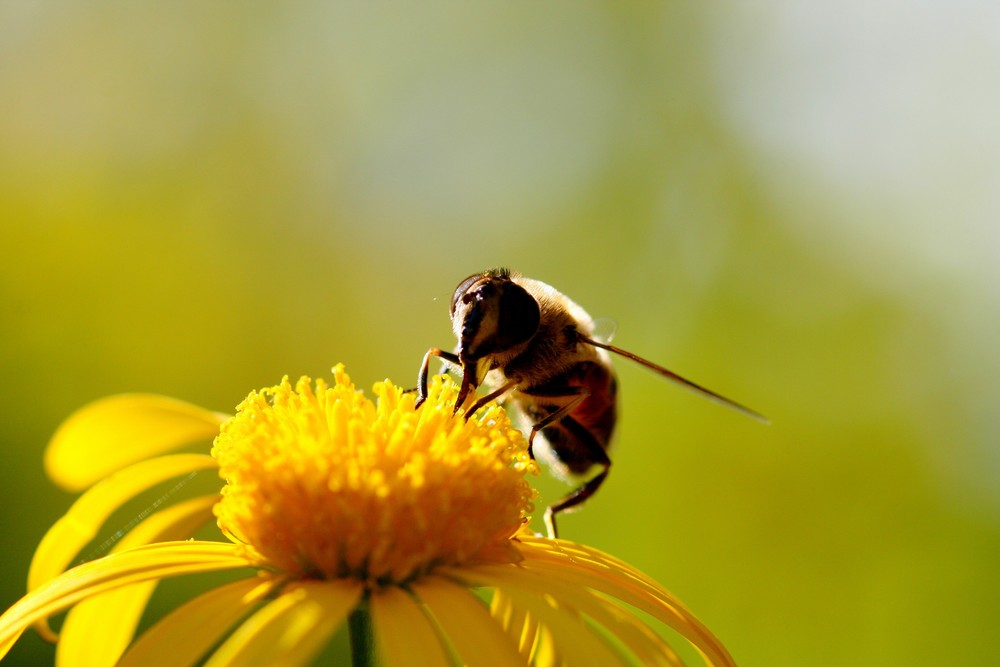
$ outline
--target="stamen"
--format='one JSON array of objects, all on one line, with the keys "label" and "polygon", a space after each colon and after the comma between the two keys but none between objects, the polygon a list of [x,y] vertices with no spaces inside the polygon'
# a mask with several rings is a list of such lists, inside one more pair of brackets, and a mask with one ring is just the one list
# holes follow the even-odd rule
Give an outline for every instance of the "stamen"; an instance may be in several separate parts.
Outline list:
[{"label": "stamen", "polygon": [[377,405],[355,389],[341,366],[334,368],[334,386],[302,377],[293,388],[286,377],[278,386],[251,393],[221,430],[212,450],[227,483],[215,512],[221,528],[253,553],[285,570],[316,578],[355,577],[374,582],[405,582],[439,565],[453,565],[505,552],[503,545],[527,521],[535,494],[525,479],[526,472],[537,473],[522,436],[499,406],[489,403],[467,421],[464,414],[452,415],[457,389],[449,377],[433,378],[426,403],[416,410],[415,397],[386,381],[375,385]]}]

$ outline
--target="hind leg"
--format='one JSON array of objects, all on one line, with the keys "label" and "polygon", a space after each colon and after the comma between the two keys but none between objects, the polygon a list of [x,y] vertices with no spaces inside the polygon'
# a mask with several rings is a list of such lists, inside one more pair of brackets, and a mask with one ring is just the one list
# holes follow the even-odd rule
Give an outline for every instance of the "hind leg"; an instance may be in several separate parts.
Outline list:
[{"label": "hind leg", "polygon": [[603,483],[607,477],[610,470],[610,459],[605,463],[602,471],[569,495],[549,506],[545,511],[544,520],[549,539],[558,539],[558,532],[556,522],[556,514],[568,510],[581,504],[593,495]]},{"label": "hind leg", "polygon": [[579,506],[595,494],[605,481],[610,471],[611,461],[606,451],[588,430],[570,417],[564,417],[559,424],[571,438],[560,442],[553,447],[554,453],[561,459],[571,459],[580,466],[586,465],[586,469],[596,466],[602,467],[599,472],[565,497],[551,504],[545,511],[544,520],[548,536],[553,539],[558,537],[556,515]]}]

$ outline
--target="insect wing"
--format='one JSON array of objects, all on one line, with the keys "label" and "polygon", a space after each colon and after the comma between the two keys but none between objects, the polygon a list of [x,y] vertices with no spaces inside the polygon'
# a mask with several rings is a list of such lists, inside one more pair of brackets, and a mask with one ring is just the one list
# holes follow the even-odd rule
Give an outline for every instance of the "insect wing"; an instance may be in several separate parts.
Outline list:
[{"label": "insect wing", "polygon": [[610,344],[617,332],[618,325],[616,321],[610,318],[602,318],[593,319],[593,331],[592,336],[593,340],[606,344]]}]

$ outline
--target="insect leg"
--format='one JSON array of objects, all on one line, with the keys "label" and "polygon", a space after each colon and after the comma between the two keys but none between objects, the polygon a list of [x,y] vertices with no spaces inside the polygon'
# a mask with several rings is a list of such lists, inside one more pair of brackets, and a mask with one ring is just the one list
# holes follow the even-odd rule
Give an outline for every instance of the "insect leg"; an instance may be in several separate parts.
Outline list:
[{"label": "insect leg", "polygon": [[571,385],[560,387],[556,390],[551,391],[535,389],[521,392],[526,395],[535,397],[560,398],[572,399],[564,405],[543,418],[532,427],[528,440],[528,453],[533,459],[533,444],[536,434],[544,428],[564,419],[584,400],[591,394],[590,390],[582,386]]},{"label": "insect leg", "polygon": [[550,505],[545,511],[544,520],[549,538],[554,539],[558,537],[556,518],[557,514],[571,509],[583,503],[595,493],[604,482],[610,472],[611,462],[606,451],[588,430],[571,417],[566,417],[560,422],[560,426],[566,429],[575,436],[578,442],[586,447],[588,457],[594,465],[598,465],[602,467],[601,471],[565,497]]},{"label": "insect leg", "polygon": [[516,381],[509,381],[499,388],[476,400],[466,413],[466,420],[481,408],[491,401],[494,400],[516,386]]},{"label": "insect leg", "polygon": [[430,358],[436,356],[446,361],[457,365],[460,363],[457,355],[437,348],[430,348],[424,356],[418,376],[418,396],[414,407],[420,407],[427,397],[428,393],[428,377]]},{"label": "insect leg", "polygon": [[610,468],[610,461],[608,459],[603,470],[572,493],[548,507],[544,515],[544,520],[548,536],[552,539],[558,538],[558,532],[556,522],[556,514],[570,509],[582,503],[592,496],[603,483],[608,475]]}]

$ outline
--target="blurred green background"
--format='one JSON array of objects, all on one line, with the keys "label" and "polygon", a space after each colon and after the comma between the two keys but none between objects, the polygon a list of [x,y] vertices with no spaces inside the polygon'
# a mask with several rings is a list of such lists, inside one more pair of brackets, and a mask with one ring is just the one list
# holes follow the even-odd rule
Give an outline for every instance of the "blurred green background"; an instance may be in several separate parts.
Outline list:
[{"label": "blurred green background", "polygon": [[[774,3],[262,3],[0,2],[0,304],[2,607],[21,596],[30,556],[41,535],[73,500],[44,479],[42,449],[61,419],[91,399],[123,391],[157,391],[228,411],[251,389],[301,374],[322,375],[340,360],[362,387],[386,376],[410,384],[429,345],[452,346],[446,303],[459,279],[488,267],[505,264],[556,286],[597,316],[617,321],[616,342],[770,415],[769,428],[679,390],[638,366],[620,360],[621,418],[610,481],[584,511],[562,519],[563,536],[604,549],[647,571],[682,597],[745,666],[986,664],[1000,651],[1000,453],[998,449],[1000,196],[1000,12],[983,1],[795,4]],[[29,632],[8,659],[9,664],[46,664],[53,651]],[[548,496],[564,489],[544,481]]]}]

